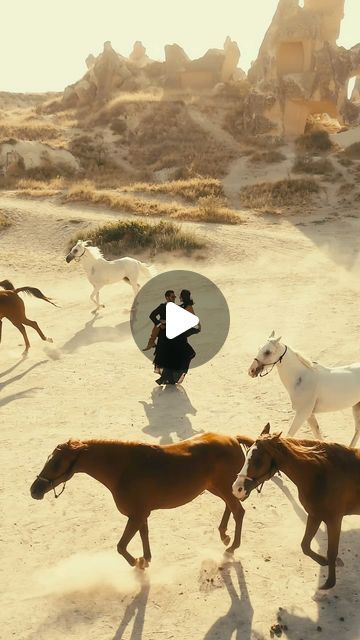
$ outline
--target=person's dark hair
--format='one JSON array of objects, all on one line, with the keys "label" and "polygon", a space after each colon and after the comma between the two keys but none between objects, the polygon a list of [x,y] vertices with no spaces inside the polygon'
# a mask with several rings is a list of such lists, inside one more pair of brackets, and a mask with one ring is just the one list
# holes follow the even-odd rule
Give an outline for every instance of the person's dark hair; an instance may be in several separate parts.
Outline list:
[{"label": "person's dark hair", "polygon": [[191,298],[191,292],[188,290],[183,289],[180,294],[180,296],[185,307],[194,304],[193,300]]},{"label": "person's dark hair", "polygon": [[174,294],[174,291],[172,290],[167,290],[164,295],[165,295],[166,298],[171,296],[171,294]]}]

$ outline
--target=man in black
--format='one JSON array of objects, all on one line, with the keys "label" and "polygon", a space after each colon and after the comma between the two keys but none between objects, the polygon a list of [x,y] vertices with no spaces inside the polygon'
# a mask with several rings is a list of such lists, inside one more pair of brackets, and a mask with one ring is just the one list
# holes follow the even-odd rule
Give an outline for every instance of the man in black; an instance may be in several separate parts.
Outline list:
[{"label": "man in black", "polygon": [[167,290],[165,293],[165,298],[166,302],[162,303],[155,309],[150,313],[149,317],[154,324],[154,327],[151,333],[147,346],[143,350],[145,351],[152,348],[156,347],[155,341],[158,336],[161,329],[165,329],[166,319],[166,305],[169,301],[175,303],[176,296],[173,290]]}]

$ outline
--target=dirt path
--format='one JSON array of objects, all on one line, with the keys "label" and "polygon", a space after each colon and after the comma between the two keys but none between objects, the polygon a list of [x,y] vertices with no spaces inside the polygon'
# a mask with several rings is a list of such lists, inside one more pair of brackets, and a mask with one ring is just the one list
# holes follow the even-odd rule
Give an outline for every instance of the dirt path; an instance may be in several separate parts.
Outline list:
[{"label": "dirt path", "polygon": [[[338,570],[337,590],[319,603],[311,598],[324,572],[300,551],[300,542],[304,529],[304,515],[292,485],[286,478],[266,484],[261,495],[252,497],[246,505],[242,544],[232,563],[224,559],[217,529],[223,505],[208,493],[179,509],[154,512],[149,521],[153,561],[145,577],[134,572],[116,552],[116,546],[126,521],[117,511],[109,492],[86,475],[76,474],[57,501],[49,494],[41,503],[30,499],[29,487],[55,446],[71,437],[141,439],[151,443],[176,441],[205,430],[257,435],[269,419],[274,428],[286,431],[292,412],[289,399],[275,372],[260,381],[247,377],[247,367],[273,327],[289,344],[326,365],[360,360],[359,337],[359,220],[354,218],[328,219],[314,214],[307,220],[249,216],[241,226],[185,225],[205,233],[211,241],[208,259],[196,262],[191,258],[156,258],[158,271],[183,268],[197,270],[217,283],[226,297],[231,313],[231,329],[224,347],[212,362],[190,371],[182,389],[162,390],[156,387],[150,365],[134,344],[129,327],[130,290],[122,284],[104,288],[105,309],[97,317],[90,314],[89,287],[79,264],[65,264],[65,245],[78,225],[108,220],[116,215],[104,210],[1,197],[0,205],[13,219],[13,225],[0,235],[0,277],[41,288],[61,304],[59,310],[31,297],[24,300],[29,314],[55,342],[45,346],[30,329],[31,352],[27,360],[21,360],[22,344],[17,330],[4,320],[0,370],[1,458],[0,466],[3,557],[0,570],[2,626],[6,638],[16,636],[24,640],[99,640],[141,639],[201,640],[263,640],[279,617],[288,628],[284,638],[318,640],[320,626],[323,638],[357,639],[360,622],[358,581],[360,549],[360,515],[344,519],[340,555],[346,565]],[[327,437],[348,444],[353,432],[351,410],[320,416],[321,427]],[[325,550],[325,534],[321,530],[314,544]],[[140,542],[136,537],[129,548],[137,555]]]}]

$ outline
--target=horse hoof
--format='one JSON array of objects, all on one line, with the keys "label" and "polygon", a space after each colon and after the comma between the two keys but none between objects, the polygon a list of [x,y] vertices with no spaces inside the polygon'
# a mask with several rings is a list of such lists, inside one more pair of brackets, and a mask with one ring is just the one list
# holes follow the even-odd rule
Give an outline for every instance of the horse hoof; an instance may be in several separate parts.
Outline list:
[{"label": "horse hoof", "polygon": [[141,570],[144,570],[149,566],[149,562],[143,557],[139,557],[141,558],[137,558],[135,563],[135,567]]},{"label": "horse hoof", "polygon": [[48,337],[47,339],[46,337],[46,341],[50,343],[53,343],[53,339]]},{"label": "horse hoof", "polygon": [[230,547],[226,549],[224,553],[227,555],[233,556],[234,554],[234,549],[233,549]]},{"label": "horse hoof", "polygon": [[229,535],[225,535],[225,536],[221,538],[222,541],[225,546],[229,544],[230,542],[230,537]]}]

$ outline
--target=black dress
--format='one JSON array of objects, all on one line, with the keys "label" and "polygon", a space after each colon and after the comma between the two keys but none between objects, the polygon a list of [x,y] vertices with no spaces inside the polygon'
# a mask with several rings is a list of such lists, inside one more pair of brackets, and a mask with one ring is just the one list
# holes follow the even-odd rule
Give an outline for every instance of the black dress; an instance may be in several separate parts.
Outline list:
[{"label": "black dress", "polygon": [[[192,359],[196,356],[196,352],[188,342],[187,338],[192,335],[200,331],[194,328],[187,331],[172,339],[167,339],[165,328],[160,330],[155,351],[155,355],[154,362],[155,368],[160,369],[162,373],[160,378],[157,382],[160,384],[175,384],[187,373]],[[180,307],[184,308],[183,303]]]}]

